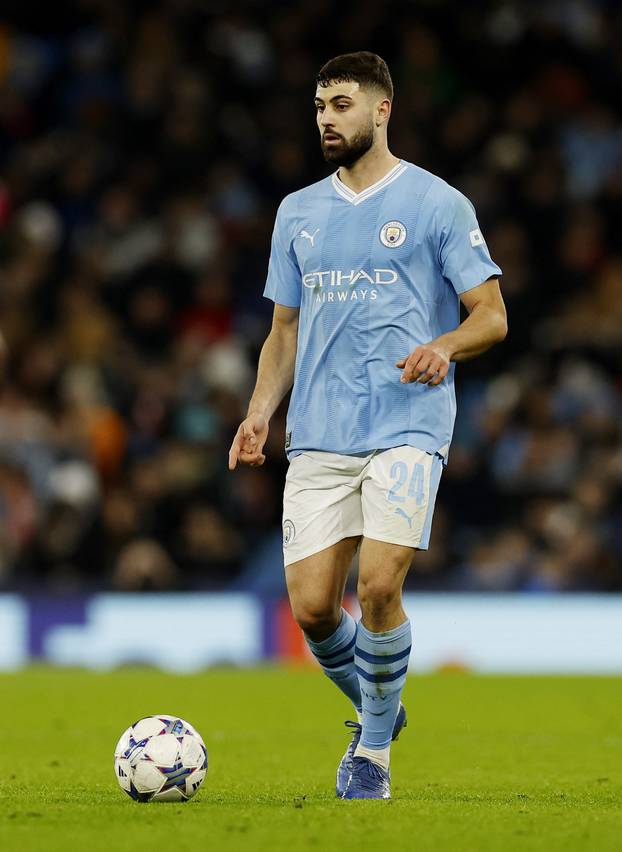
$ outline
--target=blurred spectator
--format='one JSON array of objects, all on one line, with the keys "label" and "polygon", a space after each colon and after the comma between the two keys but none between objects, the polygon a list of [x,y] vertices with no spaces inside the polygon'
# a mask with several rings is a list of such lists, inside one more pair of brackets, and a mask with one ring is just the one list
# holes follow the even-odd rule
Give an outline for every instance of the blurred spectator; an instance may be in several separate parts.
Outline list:
[{"label": "blurred spectator", "polygon": [[120,591],[145,591],[168,590],[175,587],[177,580],[177,568],[161,546],[157,542],[146,538],[133,540],[122,548],[114,567],[112,582],[113,588]]}]

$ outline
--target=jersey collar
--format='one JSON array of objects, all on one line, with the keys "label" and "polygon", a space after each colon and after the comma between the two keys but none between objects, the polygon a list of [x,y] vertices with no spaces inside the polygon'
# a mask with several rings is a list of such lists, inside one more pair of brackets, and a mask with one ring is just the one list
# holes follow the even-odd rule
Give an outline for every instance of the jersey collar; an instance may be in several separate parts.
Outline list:
[{"label": "jersey collar", "polygon": [[359,204],[383,189],[399,177],[408,167],[401,159],[385,176],[378,181],[357,194],[343,183],[338,176],[338,171],[332,174],[332,183],[334,188],[339,195],[347,201],[354,205]]}]

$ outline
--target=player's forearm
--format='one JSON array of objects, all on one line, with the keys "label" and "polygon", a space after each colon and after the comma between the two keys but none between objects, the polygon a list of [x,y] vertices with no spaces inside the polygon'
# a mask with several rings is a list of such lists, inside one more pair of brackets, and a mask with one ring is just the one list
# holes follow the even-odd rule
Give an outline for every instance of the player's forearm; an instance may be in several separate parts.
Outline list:
[{"label": "player's forearm", "polygon": [[504,313],[484,305],[476,305],[466,319],[453,331],[440,336],[435,342],[445,348],[451,361],[463,361],[476,357],[504,339],[507,333],[507,321]]},{"label": "player's forearm", "polygon": [[293,384],[297,342],[296,329],[279,329],[273,327],[264,344],[260,355],[256,385],[248,407],[248,414],[259,413],[269,420],[280,403]]}]

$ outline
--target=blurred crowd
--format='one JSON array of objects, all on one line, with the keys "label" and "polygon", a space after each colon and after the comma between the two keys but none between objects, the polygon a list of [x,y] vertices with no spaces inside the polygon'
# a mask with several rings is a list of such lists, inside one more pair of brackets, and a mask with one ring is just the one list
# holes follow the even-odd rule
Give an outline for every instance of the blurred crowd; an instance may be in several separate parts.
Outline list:
[{"label": "blurred crowd", "polygon": [[493,257],[501,266],[511,333],[503,344],[457,370],[459,409],[454,442],[439,494],[430,550],[416,555],[408,582],[411,588],[497,591],[622,590],[622,246],[618,232],[622,218],[622,6],[607,1],[475,2],[252,2],[86,0],[40,8],[35,19],[17,8],[0,26],[0,326],[5,342],[0,408],[0,589],[62,592],[103,589],[282,588],[281,504],[284,475],[284,403],[272,420],[264,467],[227,472],[227,451],[252,392],[258,355],[270,325],[272,303],[262,297],[274,213],[283,195],[327,175],[314,122],[314,77],[323,61],[346,50],[373,49],[388,61],[397,91],[389,134],[391,151],[443,177],[472,199]]}]

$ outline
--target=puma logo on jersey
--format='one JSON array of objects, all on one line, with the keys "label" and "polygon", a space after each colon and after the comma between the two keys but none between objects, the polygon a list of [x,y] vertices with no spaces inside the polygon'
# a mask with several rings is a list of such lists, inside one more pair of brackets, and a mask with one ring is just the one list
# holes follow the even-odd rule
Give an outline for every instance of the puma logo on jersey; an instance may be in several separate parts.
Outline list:
[{"label": "puma logo on jersey", "polygon": [[412,521],[417,513],[416,510],[410,517],[402,508],[396,508],[395,513],[399,514],[403,517],[408,521],[409,528],[412,528]]},{"label": "puma logo on jersey", "polygon": [[312,247],[314,247],[314,242],[315,236],[319,233],[320,229],[318,227],[313,234],[309,234],[307,230],[302,230],[299,235],[300,237],[308,239],[311,243]]}]

